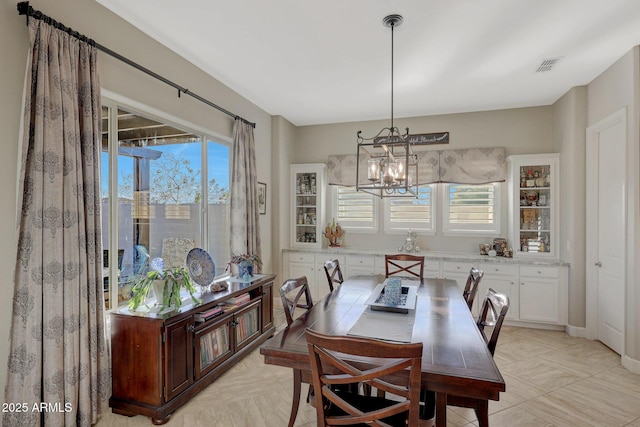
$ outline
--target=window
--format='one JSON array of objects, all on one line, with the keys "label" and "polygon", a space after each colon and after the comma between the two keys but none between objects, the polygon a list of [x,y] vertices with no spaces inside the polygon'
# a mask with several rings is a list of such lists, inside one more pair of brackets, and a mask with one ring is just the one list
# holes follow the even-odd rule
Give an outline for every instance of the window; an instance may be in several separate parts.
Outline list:
[{"label": "window", "polygon": [[390,232],[405,232],[411,229],[428,234],[434,234],[435,230],[435,210],[433,194],[435,190],[435,185],[419,186],[417,198],[408,197],[406,198],[389,198],[385,199],[385,231]]},{"label": "window", "polygon": [[185,126],[173,124],[103,101],[103,115],[102,194],[103,247],[105,251],[105,294],[108,308],[115,307],[128,299],[131,287],[148,271],[150,261],[158,257],[164,258],[166,267],[183,265],[188,251],[195,246],[205,248],[213,258],[217,274],[221,274],[230,258],[229,235],[229,190],[230,150],[228,144],[216,142],[204,133],[190,130]]},{"label": "window", "polygon": [[378,198],[362,191],[356,191],[355,187],[333,186],[334,202],[333,204],[334,208],[333,216],[343,229],[348,230],[356,230],[362,232],[370,231],[375,233],[378,229],[377,222],[377,214]]},{"label": "window", "polygon": [[496,235],[500,233],[499,209],[500,205],[499,195],[501,190],[498,184],[473,185],[456,184],[445,184],[443,188],[443,234],[474,235]]}]

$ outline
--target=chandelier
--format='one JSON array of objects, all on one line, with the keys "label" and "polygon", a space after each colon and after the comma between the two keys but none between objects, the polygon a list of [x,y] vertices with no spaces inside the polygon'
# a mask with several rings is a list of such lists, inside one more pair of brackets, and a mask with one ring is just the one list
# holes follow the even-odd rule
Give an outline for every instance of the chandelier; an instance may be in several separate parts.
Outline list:
[{"label": "chandelier", "polygon": [[[402,135],[394,125],[393,110],[393,96],[394,92],[393,79],[394,42],[393,38],[394,28],[402,24],[403,16],[396,14],[386,16],[383,20],[383,25],[391,29],[391,125],[382,129],[378,134],[371,138],[364,138],[361,131],[357,131],[357,159],[356,190],[366,192],[381,197],[418,197],[418,161],[417,156],[413,151],[409,136],[409,128]],[[367,182],[360,182],[360,166],[365,164],[365,159],[367,166]]]}]

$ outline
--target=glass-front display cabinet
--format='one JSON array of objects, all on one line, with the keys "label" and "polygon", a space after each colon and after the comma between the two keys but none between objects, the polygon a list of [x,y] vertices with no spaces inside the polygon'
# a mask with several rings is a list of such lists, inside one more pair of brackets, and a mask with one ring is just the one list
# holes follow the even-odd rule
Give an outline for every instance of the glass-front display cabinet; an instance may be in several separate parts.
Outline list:
[{"label": "glass-front display cabinet", "polygon": [[558,181],[559,154],[537,154],[535,155],[513,155],[508,157],[509,173],[510,213],[510,239],[514,252],[514,256],[549,257],[558,257],[558,238],[557,225],[559,212]]},{"label": "glass-front display cabinet", "polygon": [[317,248],[322,247],[324,224],[324,204],[326,164],[295,164],[290,166],[291,194],[291,243],[291,247],[310,247]]}]

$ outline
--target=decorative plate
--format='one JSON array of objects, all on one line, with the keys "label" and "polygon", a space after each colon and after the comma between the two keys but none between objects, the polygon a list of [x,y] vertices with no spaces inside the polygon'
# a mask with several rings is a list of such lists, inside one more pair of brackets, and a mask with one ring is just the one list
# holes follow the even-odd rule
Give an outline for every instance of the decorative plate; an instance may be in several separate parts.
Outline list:
[{"label": "decorative plate", "polygon": [[186,265],[190,276],[195,283],[201,286],[208,286],[213,282],[215,275],[215,265],[208,252],[200,248],[195,248],[190,250],[186,258]]}]

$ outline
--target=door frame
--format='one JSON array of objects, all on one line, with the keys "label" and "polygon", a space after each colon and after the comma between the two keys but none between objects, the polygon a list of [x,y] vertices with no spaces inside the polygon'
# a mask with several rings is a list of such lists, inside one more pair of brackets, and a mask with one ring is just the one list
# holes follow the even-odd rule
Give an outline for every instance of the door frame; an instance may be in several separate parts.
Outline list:
[{"label": "door frame", "polygon": [[[624,149],[626,154],[621,164],[625,169],[625,180],[624,184],[625,192],[623,203],[625,236],[628,236],[629,227],[627,214],[628,204],[628,167],[627,163],[628,147],[627,108],[624,107],[611,115],[588,127],[586,131],[586,230],[593,230],[597,228],[598,192],[587,190],[598,188],[598,150],[599,136],[602,131],[615,125],[622,124],[624,132]],[[596,265],[597,257],[597,232],[586,234],[586,272],[586,338],[594,340],[598,339],[598,286]],[[628,279],[627,269],[628,265],[627,248],[627,240],[620,245],[623,252],[624,266],[624,296],[626,302],[627,283]],[[621,356],[626,355],[627,327],[627,308],[625,303],[623,308],[623,330]]]}]

